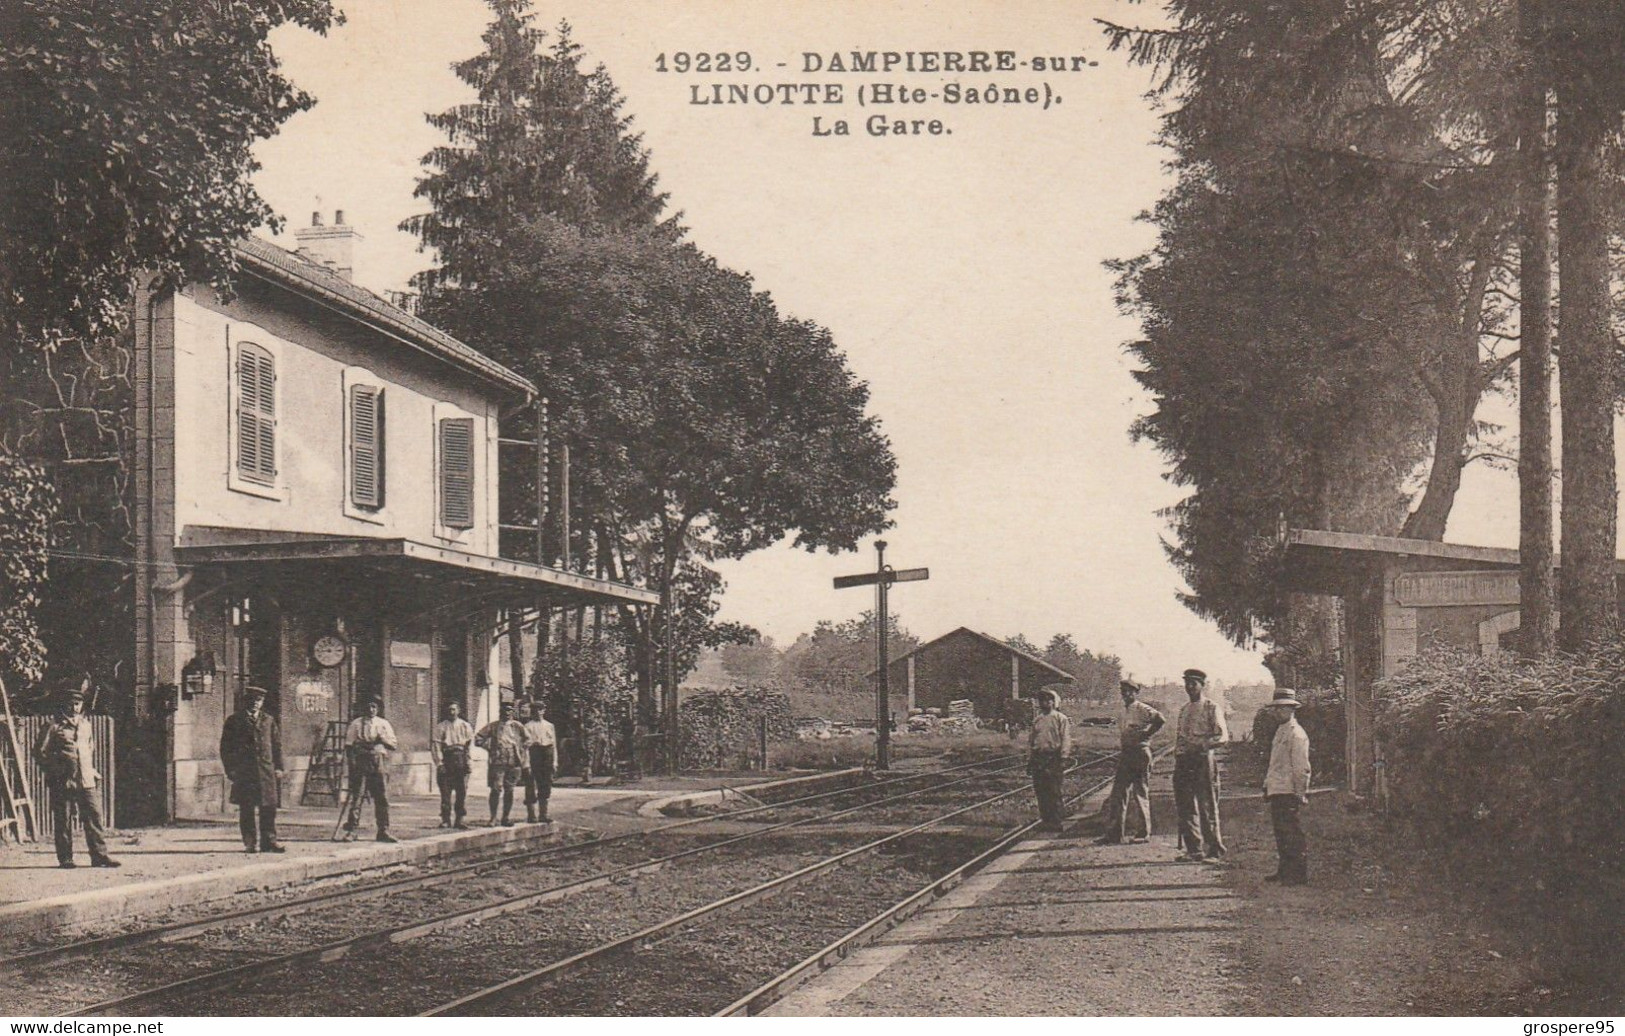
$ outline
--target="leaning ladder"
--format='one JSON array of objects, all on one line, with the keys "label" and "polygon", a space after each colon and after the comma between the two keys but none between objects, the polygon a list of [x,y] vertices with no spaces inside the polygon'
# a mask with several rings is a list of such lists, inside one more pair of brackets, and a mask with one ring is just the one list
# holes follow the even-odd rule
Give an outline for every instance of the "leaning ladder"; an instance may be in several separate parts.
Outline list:
[{"label": "leaning ladder", "polygon": [[28,794],[28,780],[23,768],[22,749],[16,733],[16,721],[11,709],[4,681],[0,679],[0,706],[3,710],[0,720],[6,727],[6,736],[0,746],[0,794],[0,837],[7,832],[19,842],[25,841],[34,842],[37,838],[37,826],[32,802]]},{"label": "leaning ladder", "polygon": [[345,724],[341,721],[329,721],[309,768],[300,798],[301,804],[319,803],[337,805],[340,800],[345,768]]}]

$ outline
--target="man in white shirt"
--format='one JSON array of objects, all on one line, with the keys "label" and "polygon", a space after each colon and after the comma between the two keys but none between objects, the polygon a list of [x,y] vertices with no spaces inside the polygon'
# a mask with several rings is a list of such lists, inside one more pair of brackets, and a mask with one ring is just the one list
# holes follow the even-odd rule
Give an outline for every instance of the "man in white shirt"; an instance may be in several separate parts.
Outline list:
[{"label": "man in white shirt", "polygon": [[1178,830],[1181,852],[1175,860],[1197,862],[1205,860],[1218,861],[1224,854],[1218,809],[1219,777],[1212,751],[1228,739],[1222,714],[1215,702],[1205,696],[1207,675],[1199,669],[1187,669],[1183,675],[1189,701],[1181,708],[1176,723],[1175,760],[1173,787],[1179,822]]},{"label": "man in white shirt", "polygon": [[[1123,705],[1118,724],[1120,748],[1112,790],[1107,802],[1105,818],[1106,830],[1096,844],[1121,844],[1130,830],[1139,832],[1132,841],[1147,842],[1151,830],[1148,779],[1151,765],[1150,738],[1165,725],[1165,719],[1159,711],[1138,699],[1141,688],[1132,681],[1122,680],[1119,687]],[[1137,814],[1137,825],[1129,820],[1131,811]]]},{"label": "man in white shirt", "polygon": [[381,716],[381,703],[374,697],[363,702],[364,714],[355,718],[346,730],[350,769],[348,812],[344,826],[346,841],[355,841],[363,798],[369,794],[373,797],[377,831],[376,841],[394,844],[397,840],[388,833],[390,818],[384,767],[390,752],[399,747],[391,724]]},{"label": "man in white shirt", "polygon": [[1053,691],[1040,690],[1037,697],[1040,712],[1035,717],[1029,740],[1029,772],[1032,777],[1041,819],[1040,829],[1050,831],[1063,831],[1062,796],[1062,782],[1065,758],[1071,754],[1070,719],[1057,709],[1058,697]]},{"label": "man in white shirt", "polygon": [[455,828],[465,830],[467,780],[471,772],[470,748],[474,739],[473,727],[461,716],[461,703],[451,700],[445,707],[446,718],[437,724],[430,746],[440,792],[441,812],[440,828],[453,827],[453,807],[455,807]]},{"label": "man in white shirt", "polygon": [[1296,710],[1300,705],[1291,689],[1278,689],[1268,709],[1280,723],[1272,741],[1269,764],[1263,785],[1264,796],[1270,807],[1279,860],[1277,871],[1264,879],[1284,885],[1307,885],[1306,841],[1299,819],[1300,807],[1307,803],[1311,774],[1308,736],[1296,719]]},{"label": "man in white shirt", "polygon": [[530,717],[523,724],[528,761],[525,801],[528,822],[551,823],[548,813],[552,785],[557,769],[556,733],[553,724],[545,719],[543,702],[538,700],[531,704]]}]

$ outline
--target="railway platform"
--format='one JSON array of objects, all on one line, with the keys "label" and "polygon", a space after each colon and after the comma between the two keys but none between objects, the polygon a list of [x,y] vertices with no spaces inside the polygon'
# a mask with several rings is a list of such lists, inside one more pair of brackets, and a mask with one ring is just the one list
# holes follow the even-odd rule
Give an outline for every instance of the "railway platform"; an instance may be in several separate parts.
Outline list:
[{"label": "railway platform", "polygon": [[896,928],[789,993],[763,1013],[778,1016],[1219,1015],[1233,1013],[1237,997],[1230,950],[1242,921],[1239,897],[1221,864],[1176,862],[1170,775],[1164,771],[1153,776],[1153,838],[1145,844],[1097,846],[1095,815],[1104,793],[1082,802],[1062,834],[1027,839]]},{"label": "railway platform", "polygon": [[484,827],[485,801],[470,802],[472,827],[464,831],[440,829],[438,797],[391,797],[393,844],[375,842],[370,804],[365,808],[356,842],[332,841],[338,810],[332,806],[289,807],[278,812],[278,830],[286,854],[245,854],[234,815],[109,833],[110,851],[123,865],[117,869],[90,869],[81,837],[76,839],[79,868],[59,869],[50,839],[0,849],[0,929],[16,934],[90,925],[164,910],[170,907],[375,869],[420,863],[441,855],[576,834],[616,832],[647,823],[636,815],[639,804],[672,794],[670,789],[634,786],[555,786],[549,812],[555,823]]}]

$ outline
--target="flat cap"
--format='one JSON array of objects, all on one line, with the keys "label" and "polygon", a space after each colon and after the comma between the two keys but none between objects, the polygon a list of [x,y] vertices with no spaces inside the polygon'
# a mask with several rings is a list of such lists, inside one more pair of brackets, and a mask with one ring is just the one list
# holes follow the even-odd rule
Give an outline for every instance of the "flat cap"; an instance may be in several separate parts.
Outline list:
[{"label": "flat cap", "polygon": [[1138,694],[1142,689],[1138,684],[1130,680],[1120,680],[1119,688],[1121,693],[1133,693]]}]

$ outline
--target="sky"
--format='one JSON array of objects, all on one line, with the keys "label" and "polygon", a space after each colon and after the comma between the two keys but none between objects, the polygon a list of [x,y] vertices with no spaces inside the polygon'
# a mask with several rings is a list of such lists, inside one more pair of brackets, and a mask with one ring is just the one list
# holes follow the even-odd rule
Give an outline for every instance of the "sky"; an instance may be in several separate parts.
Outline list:
[{"label": "sky", "polygon": [[[1268,680],[1258,653],[1234,648],[1175,599],[1183,583],[1163,557],[1164,509],[1180,497],[1153,448],[1129,441],[1130,422],[1151,409],[1122,348],[1137,326],[1115,310],[1107,259],[1136,255],[1152,243],[1152,228],[1136,221],[1167,185],[1146,72],[1107,52],[1095,16],[1146,24],[1157,8],[1112,0],[907,2],[600,0],[534,4],[542,28],[568,19],[590,62],[607,66],[694,243],[769,291],[787,314],[826,324],[862,380],[900,463],[894,527],[884,534],[890,564],[930,568],[930,580],[898,586],[891,605],[911,632],[928,639],[961,626],[1043,642],[1058,631],[1072,634],[1081,647],[1118,654],[1128,675],[1152,681],[1197,665],[1224,682]],[[422,116],[470,98],[448,66],[477,52],[489,12],[478,0],[339,0],[348,20],[325,37],[286,28],[272,38],[288,76],[319,100],[259,147],[258,190],[294,226],[337,208],[364,233],[355,279],[374,290],[398,288],[427,261],[397,223],[424,207],[412,194],[423,154],[442,140]],[[749,623],[784,645],[822,619],[846,619],[873,605],[872,591],[832,589],[832,577],[874,569],[872,543],[855,555],[810,554],[781,545],[720,566],[728,585],[720,617]],[[1015,51],[1016,71],[855,73],[808,71],[809,57],[864,51]],[[692,104],[717,85],[840,84],[840,104]],[[1048,89],[1050,104],[949,105],[941,98],[948,84]],[[750,72],[678,73],[679,53],[749,53]],[[869,136],[864,121],[876,114],[942,122],[942,135]],[[925,102],[876,104],[870,90],[888,84],[927,91]],[[1035,72],[1025,65],[1034,55],[1085,59],[1079,71]],[[819,136],[844,118],[851,133]],[[1495,493],[1470,480],[1468,494]]]}]

